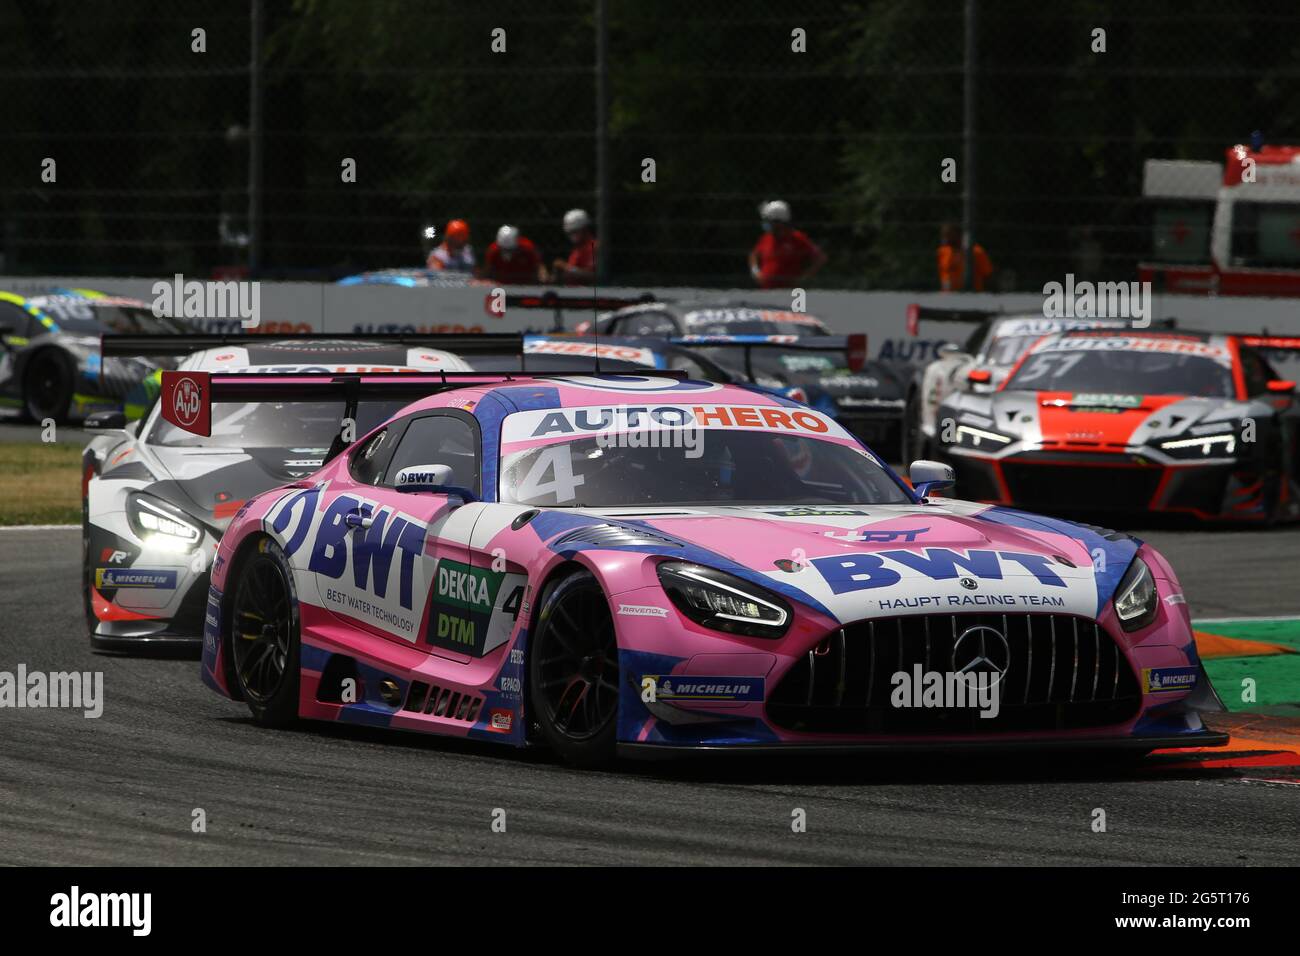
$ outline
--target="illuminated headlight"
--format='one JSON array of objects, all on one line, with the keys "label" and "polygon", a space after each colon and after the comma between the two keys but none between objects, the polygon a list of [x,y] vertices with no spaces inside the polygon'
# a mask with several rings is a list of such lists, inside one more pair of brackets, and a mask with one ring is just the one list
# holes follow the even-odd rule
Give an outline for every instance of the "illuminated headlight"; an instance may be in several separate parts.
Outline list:
[{"label": "illuminated headlight", "polygon": [[956,430],[956,439],[958,444],[977,448],[982,447],[1001,447],[1011,442],[1012,438],[997,433],[966,424],[958,424]]},{"label": "illuminated headlight", "polygon": [[1148,566],[1140,558],[1135,558],[1117,588],[1114,605],[1122,627],[1127,631],[1138,630],[1150,624],[1155,618],[1158,606],[1158,597],[1154,579]]},{"label": "illuminated headlight", "polygon": [[1237,440],[1235,433],[1220,433],[1161,442],[1160,447],[1175,457],[1208,457],[1214,454],[1231,455],[1235,452]]},{"label": "illuminated headlight", "polygon": [[718,570],[690,563],[670,561],[659,564],[658,573],[661,584],[674,605],[691,620],[708,627],[727,632],[766,638],[780,638],[788,628],[790,613],[783,601],[774,594],[739,578]]},{"label": "illuminated headlight", "polygon": [[128,498],[127,507],[128,520],[132,528],[146,545],[166,550],[187,551],[200,541],[202,533],[199,527],[185,518],[178,510],[159,501],[140,494],[133,494]]}]

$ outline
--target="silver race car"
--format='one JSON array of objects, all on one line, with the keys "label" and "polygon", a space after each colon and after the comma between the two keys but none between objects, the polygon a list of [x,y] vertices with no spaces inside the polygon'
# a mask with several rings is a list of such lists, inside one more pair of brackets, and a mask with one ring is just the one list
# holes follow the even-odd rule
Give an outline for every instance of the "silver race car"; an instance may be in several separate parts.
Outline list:
[{"label": "silver race car", "polygon": [[[413,398],[325,402],[287,405],[270,400],[218,405],[212,408],[211,437],[201,439],[166,422],[156,400],[141,420],[128,424],[121,411],[92,414],[85,427],[101,430],[83,452],[83,546],[84,612],[92,646],[109,651],[178,645],[197,648],[202,632],[210,563],[220,537],[245,500],[265,490],[316,471],[352,434],[363,434]],[[378,376],[395,370],[470,371],[462,355],[522,348],[519,335],[343,336],[307,335],[281,340],[264,340],[259,336],[198,336],[104,336],[103,354],[157,355],[197,349],[180,363],[180,370],[277,373],[331,372]]]}]

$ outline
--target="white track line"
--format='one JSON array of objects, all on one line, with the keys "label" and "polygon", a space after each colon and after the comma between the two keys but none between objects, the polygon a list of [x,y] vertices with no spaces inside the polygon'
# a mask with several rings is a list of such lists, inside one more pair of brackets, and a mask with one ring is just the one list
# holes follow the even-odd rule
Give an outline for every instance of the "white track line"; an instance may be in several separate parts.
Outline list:
[{"label": "white track line", "polygon": [[1240,616],[1205,618],[1193,618],[1193,624],[1209,624],[1231,622],[1254,622],[1277,621],[1300,621],[1300,615],[1265,615],[1263,616]]},{"label": "white track line", "polygon": [[72,524],[63,524],[59,525],[49,524],[44,525],[30,525],[8,526],[0,526],[0,532],[11,531],[59,530],[80,529],[82,525]]}]

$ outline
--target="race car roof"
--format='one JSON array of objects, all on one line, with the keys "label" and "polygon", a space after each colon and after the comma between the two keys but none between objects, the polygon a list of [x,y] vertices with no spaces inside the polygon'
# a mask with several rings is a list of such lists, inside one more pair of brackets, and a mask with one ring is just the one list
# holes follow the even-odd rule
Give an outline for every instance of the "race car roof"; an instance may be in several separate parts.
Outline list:
[{"label": "race car roof", "polygon": [[1231,336],[1216,333],[1127,329],[1095,329],[1069,331],[1046,336],[1032,347],[1028,354],[1056,351],[1082,351],[1086,350],[1182,352],[1201,355],[1223,361],[1232,360]]}]

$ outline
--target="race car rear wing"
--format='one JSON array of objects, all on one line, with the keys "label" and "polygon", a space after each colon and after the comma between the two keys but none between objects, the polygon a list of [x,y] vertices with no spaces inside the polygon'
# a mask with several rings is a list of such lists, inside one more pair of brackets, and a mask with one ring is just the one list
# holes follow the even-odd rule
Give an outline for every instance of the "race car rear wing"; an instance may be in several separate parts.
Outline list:
[{"label": "race car rear wing", "polygon": [[[1009,317],[1018,313],[1009,313],[1004,310],[987,310],[928,307],[913,303],[907,307],[906,317],[908,334],[914,337],[919,334],[919,324],[920,320],[959,323],[978,324],[990,318],[1005,315]],[[1172,329],[1177,327],[1177,319],[1172,317],[1152,320],[1148,328],[1157,329]]]},{"label": "race car rear wing", "polygon": [[1294,336],[1276,336],[1265,333],[1260,335],[1239,335],[1238,339],[1241,343],[1250,347],[1269,350],[1286,351],[1300,351],[1300,337]]},{"label": "race car rear wing", "polygon": [[746,378],[753,382],[755,376],[752,363],[752,351],[756,348],[777,348],[785,350],[808,350],[831,351],[842,350],[845,354],[847,367],[854,372],[861,370],[868,358],[866,333],[855,333],[846,336],[748,335],[689,335],[670,338],[669,343],[682,346],[701,346],[743,349]]},{"label": "race car rear wing", "polygon": [[[367,373],[303,372],[290,374],[187,371],[164,370],[161,374],[160,413],[164,420],[183,431],[205,437],[211,436],[212,408],[215,403],[278,403],[342,401],[344,406],[340,429],[325,460],[330,460],[352,442],[345,437],[347,422],[356,420],[358,407],[362,401],[413,401],[442,391],[476,385],[501,383],[529,379],[561,378],[574,373],[509,373],[418,371]],[[662,369],[655,374],[662,377],[685,378],[685,373]]]},{"label": "race car rear wing", "polygon": [[972,323],[977,324],[991,317],[1002,314],[1001,310],[959,309],[922,306],[916,303],[912,303],[907,306],[906,314],[907,330],[909,335],[914,337],[919,334],[919,324],[920,320],[961,323]]},{"label": "race car rear wing", "polygon": [[491,314],[501,318],[509,308],[536,310],[549,310],[553,312],[553,332],[564,330],[563,313],[567,311],[584,311],[593,312],[612,311],[634,305],[645,304],[661,301],[652,293],[647,292],[637,297],[571,295],[548,291],[542,293],[506,295],[502,298],[494,291],[487,294],[486,309]]},{"label": "race car rear wing", "polygon": [[249,335],[235,333],[155,334],[107,333],[100,336],[101,357],[181,356],[202,350],[284,339],[298,343],[346,341],[429,347],[461,355],[514,353],[523,354],[523,336],[519,333],[309,333],[278,336]]}]

